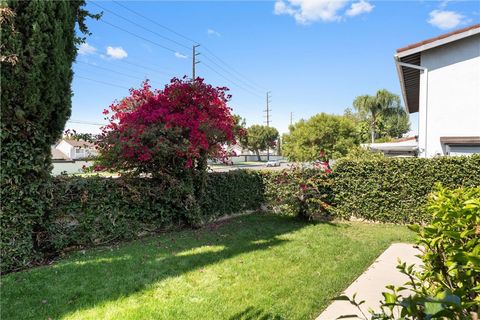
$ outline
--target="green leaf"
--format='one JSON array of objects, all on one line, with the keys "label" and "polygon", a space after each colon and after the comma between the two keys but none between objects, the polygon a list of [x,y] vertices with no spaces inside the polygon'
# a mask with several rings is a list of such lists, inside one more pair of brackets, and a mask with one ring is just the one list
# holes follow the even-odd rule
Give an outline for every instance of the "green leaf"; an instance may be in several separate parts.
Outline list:
[{"label": "green leaf", "polygon": [[340,296],[335,297],[331,300],[346,301],[351,301],[351,300],[348,296],[344,295],[340,295]]},{"label": "green leaf", "polygon": [[425,302],[425,309],[424,311],[426,315],[432,315],[432,316],[444,310],[445,309],[444,305],[440,302],[436,301],[429,301]]},{"label": "green leaf", "polygon": [[435,296],[442,302],[446,303],[450,305],[459,306],[461,305],[461,299],[457,296],[453,294],[446,292],[441,292]]},{"label": "green leaf", "polygon": [[382,295],[384,296],[385,300],[385,304],[389,304],[390,305],[395,303],[396,301],[396,296],[393,294],[385,292],[383,292]]}]

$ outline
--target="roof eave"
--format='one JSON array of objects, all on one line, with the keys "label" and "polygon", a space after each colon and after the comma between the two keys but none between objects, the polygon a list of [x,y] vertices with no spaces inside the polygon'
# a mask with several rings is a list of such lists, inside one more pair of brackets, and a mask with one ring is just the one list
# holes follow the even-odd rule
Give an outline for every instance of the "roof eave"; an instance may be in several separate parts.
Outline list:
[{"label": "roof eave", "polygon": [[407,113],[411,113],[408,105],[408,101],[405,88],[403,75],[402,66],[400,66],[398,62],[400,62],[400,58],[397,53],[394,56],[394,59],[400,84],[401,88],[402,96],[404,101],[405,107],[405,109]]},{"label": "roof eave", "polygon": [[461,39],[475,35],[480,33],[480,24],[469,27],[464,31],[458,33],[448,34],[436,40],[419,45],[411,45],[411,48],[407,47],[398,49],[396,55],[401,58],[420,52],[424,51],[456,41]]}]

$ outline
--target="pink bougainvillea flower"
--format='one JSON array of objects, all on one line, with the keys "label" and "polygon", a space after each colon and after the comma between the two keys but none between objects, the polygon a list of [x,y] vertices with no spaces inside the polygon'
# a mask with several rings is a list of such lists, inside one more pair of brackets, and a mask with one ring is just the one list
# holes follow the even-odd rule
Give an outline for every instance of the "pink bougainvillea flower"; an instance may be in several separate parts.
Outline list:
[{"label": "pink bougainvillea flower", "polygon": [[130,96],[112,104],[109,109],[104,111],[105,115],[109,115],[109,124],[102,128],[102,134],[97,144],[100,154],[109,160],[108,165],[115,169],[129,169],[141,166],[147,170],[156,170],[165,163],[178,162],[167,157],[181,158],[186,167],[194,167],[197,161],[203,161],[207,158],[226,160],[230,155],[223,146],[235,144],[235,120],[227,103],[230,97],[226,93],[229,89],[222,87],[214,87],[204,83],[203,79],[198,78],[193,82],[186,79],[182,80],[175,78],[161,90],[153,90],[146,80],[140,89],[130,89]]}]

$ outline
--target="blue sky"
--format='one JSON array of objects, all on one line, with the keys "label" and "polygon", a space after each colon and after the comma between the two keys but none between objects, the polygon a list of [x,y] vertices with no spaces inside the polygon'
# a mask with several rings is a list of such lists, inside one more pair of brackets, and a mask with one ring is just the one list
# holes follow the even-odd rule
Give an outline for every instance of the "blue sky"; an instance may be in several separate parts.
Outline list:
[{"label": "blue sky", "polygon": [[[264,122],[265,91],[271,91],[272,124],[282,132],[287,132],[292,111],[294,122],[321,112],[342,114],[357,95],[372,94],[382,87],[400,95],[400,88],[393,60],[395,49],[480,21],[480,3],[475,1],[445,1],[285,0],[276,2],[228,1],[194,2],[126,1],[119,3],[103,1],[96,3],[105,8],[103,21],[87,21],[92,34],[81,48],[74,68],[72,121],[65,126],[81,132],[98,132],[98,125],[78,124],[73,121],[104,123],[102,111],[115,100],[127,96],[129,87],[138,87],[144,78],[150,78],[154,88],[161,88],[174,76],[191,75],[191,39],[201,44],[197,75],[216,85],[229,87],[233,96],[230,106],[247,120],[247,125]],[[94,13],[103,10],[90,1],[86,7]],[[158,23],[154,23],[128,11],[125,6]],[[418,118],[414,115],[411,119],[412,129],[416,130]],[[167,27],[177,33],[171,32],[157,24]],[[120,17],[133,21],[136,25],[130,23]],[[112,24],[125,30],[116,29]]]}]

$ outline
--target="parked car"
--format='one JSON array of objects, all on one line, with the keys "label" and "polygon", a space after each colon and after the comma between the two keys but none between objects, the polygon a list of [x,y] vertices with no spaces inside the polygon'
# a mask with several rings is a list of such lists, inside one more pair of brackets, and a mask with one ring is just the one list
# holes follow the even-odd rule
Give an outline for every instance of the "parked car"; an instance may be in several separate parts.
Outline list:
[{"label": "parked car", "polygon": [[276,160],[271,160],[266,163],[266,167],[274,167],[279,166],[281,165],[280,161]]}]

